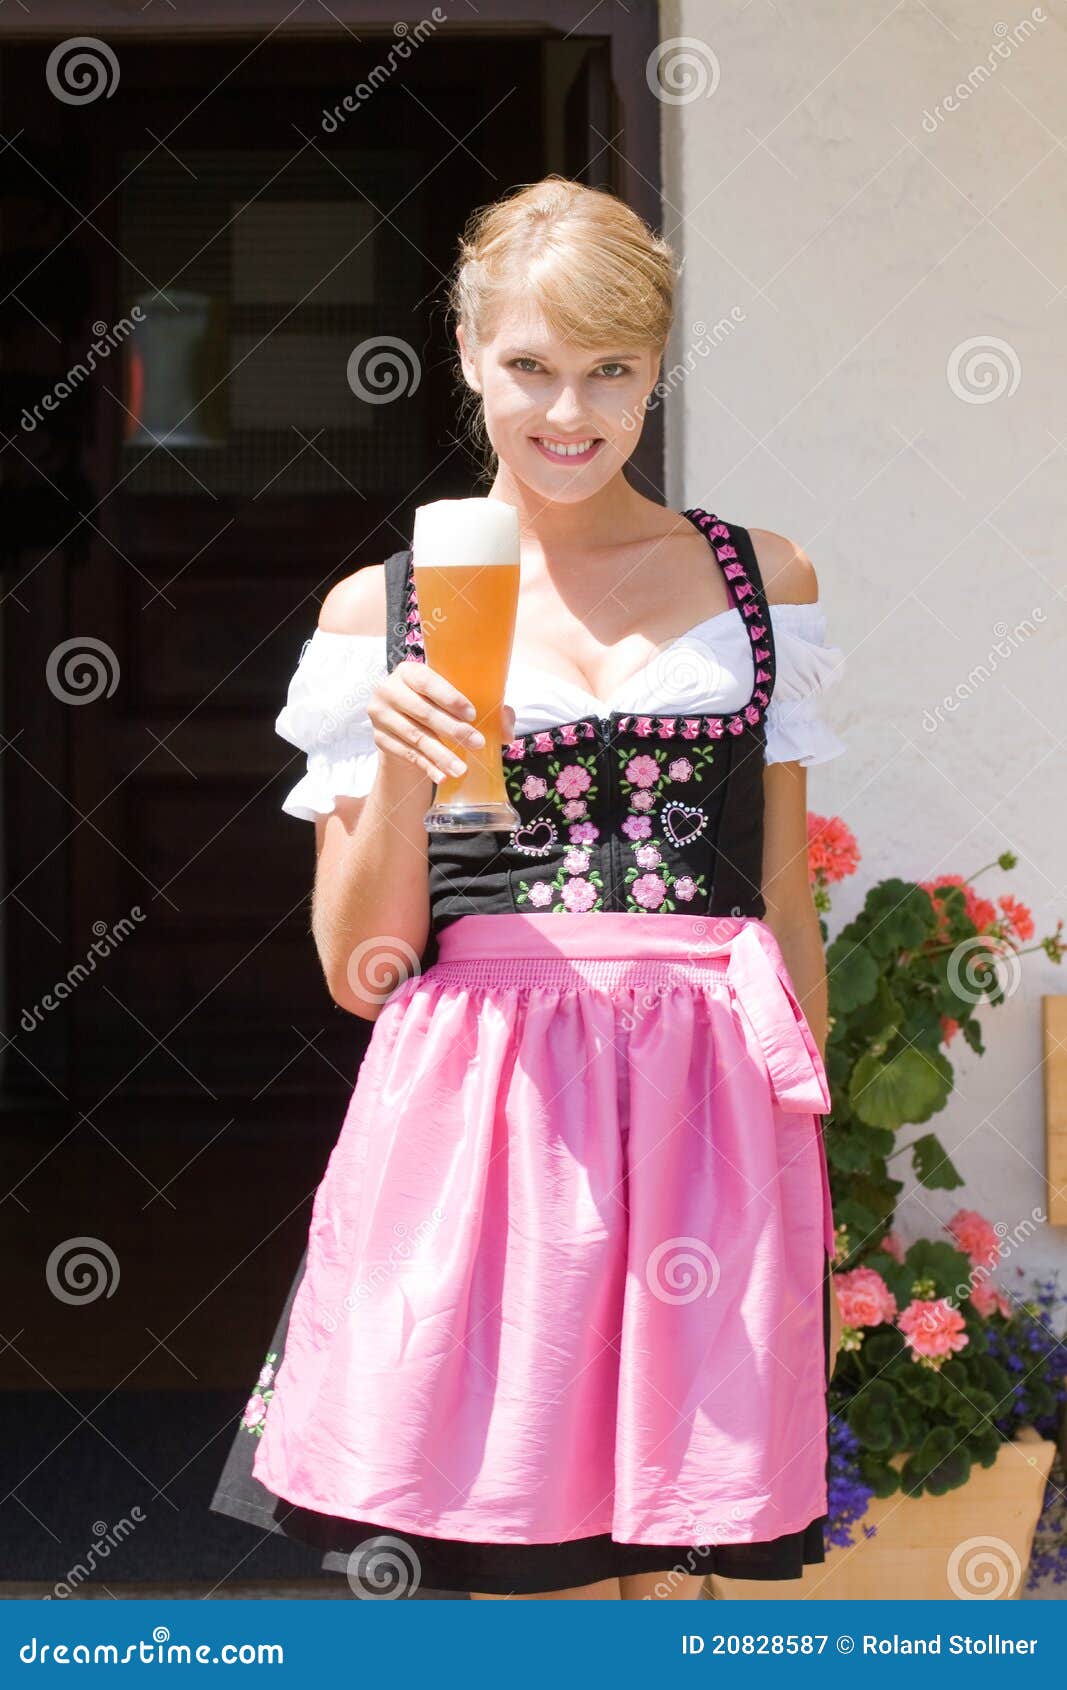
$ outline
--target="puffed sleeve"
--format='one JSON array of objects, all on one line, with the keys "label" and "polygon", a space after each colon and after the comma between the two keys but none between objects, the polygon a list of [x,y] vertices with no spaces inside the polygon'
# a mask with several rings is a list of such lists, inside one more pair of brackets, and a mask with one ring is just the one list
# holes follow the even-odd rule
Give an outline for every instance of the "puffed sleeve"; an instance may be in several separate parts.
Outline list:
[{"label": "puffed sleeve", "polygon": [[775,645],[776,680],[765,718],[766,762],[797,761],[805,765],[822,763],[847,750],[845,743],[822,717],[821,694],[840,677],[845,664],[844,652],[827,642],[826,616],[819,601],[801,604],[783,603],[769,605]]},{"label": "puffed sleeve", "polygon": [[316,628],[304,645],[288,688],[287,701],[275,720],[275,732],[307,754],[307,772],[287,794],[281,806],[286,813],[305,821],[333,812],[337,795],[363,797],[373,785],[379,757],[366,707],[375,687],[387,672],[385,636],[340,634]]}]

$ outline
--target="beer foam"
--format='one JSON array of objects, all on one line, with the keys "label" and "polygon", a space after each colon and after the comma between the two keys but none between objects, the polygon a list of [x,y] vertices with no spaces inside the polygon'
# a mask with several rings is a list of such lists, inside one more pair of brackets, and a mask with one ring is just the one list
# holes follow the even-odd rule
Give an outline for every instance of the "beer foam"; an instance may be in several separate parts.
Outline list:
[{"label": "beer foam", "polygon": [[416,507],[412,541],[413,564],[437,567],[516,565],[519,561],[519,528],[517,507],[500,500],[483,497],[463,499],[443,499]]}]

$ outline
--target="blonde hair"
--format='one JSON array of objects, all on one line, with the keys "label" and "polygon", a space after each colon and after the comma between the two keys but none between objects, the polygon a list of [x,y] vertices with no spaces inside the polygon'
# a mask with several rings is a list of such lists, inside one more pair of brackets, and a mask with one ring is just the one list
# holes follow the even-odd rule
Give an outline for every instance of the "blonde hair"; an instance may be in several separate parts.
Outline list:
[{"label": "blonde hair", "polygon": [[[473,213],[461,238],[449,292],[449,307],[472,352],[492,338],[501,311],[527,305],[539,311],[554,333],[580,347],[637,346],[663,351],[673,321],[678,262],[673,249],[616,195],[552,173],[537,183],[524,186]],[[479,396],[473,394],[475,434],[488,446]]]}]

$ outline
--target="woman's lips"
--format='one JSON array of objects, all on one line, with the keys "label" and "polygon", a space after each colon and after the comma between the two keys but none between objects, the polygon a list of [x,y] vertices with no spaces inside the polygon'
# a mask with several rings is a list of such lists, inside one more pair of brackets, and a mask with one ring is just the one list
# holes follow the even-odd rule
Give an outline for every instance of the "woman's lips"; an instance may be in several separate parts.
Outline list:
[{"label": "woman's lips", "polygon": [[586,450],[580,453],[553,451],[543,443],[541,437],[530,437],[541,455],[554,463],[568,465],[579,465],[589,462],[603,444],[603,440],[599,438],[593,438],[592,443]]}]

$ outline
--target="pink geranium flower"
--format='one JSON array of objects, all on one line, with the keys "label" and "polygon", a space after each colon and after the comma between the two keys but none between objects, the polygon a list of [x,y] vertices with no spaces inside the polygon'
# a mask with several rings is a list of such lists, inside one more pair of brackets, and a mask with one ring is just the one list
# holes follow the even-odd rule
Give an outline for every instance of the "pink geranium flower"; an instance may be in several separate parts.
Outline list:
[{"label": "pink geranium flower", "polygon": [[876,1270],[861,1266],[846,1273],[834,1275],[833,1282],[844,1325],[854,1328],[874,1326],[893,1320],[897,1312],[896,1300],[883,1278]]},{"label": "pink geranium flower", "polygon": [[937,1369],[953,1353],[962,1350],[969,1342],[962,1314],[944,1298],[933,1300],[913,1299],[900,1316],[897,1324],[912,1352],[912,1360]]},{"label": "pink geranium flower", "polygon": [[904,1248],[898,1236],[894,1231],[889,1231],[884,1237],[881,1243],[881,1249],[895,1259],[898,1263],[903,1264],[904,1260]]},{"label": "pink geranium flower", "polygon": [[983,1279],[974,1284],[970,1292],[970,1299],[979,1313],[987,1319],[995,1308],[1005,1317],[1011,1317],[1012,1307],[1010,1302],[999,1288],[992,1281]]},{"label": "pink geranium flower", "polygon": [[1000,1249],[999,1236],[993,1224],[976,1211],[960,1208],[945,1225],[957,1245],[968,1257],[973,1265],[990,1266],[999,1261]]}]

